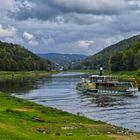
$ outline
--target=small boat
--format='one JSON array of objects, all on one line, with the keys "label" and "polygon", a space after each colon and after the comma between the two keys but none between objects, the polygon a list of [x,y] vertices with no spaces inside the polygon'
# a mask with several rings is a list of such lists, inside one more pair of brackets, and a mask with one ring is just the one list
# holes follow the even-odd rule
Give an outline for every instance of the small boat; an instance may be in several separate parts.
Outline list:
[{"label": "small boat", "polygon": [[77,90],[87,93],[98,94],[103,95],[101,94],[109,95],[113,95],[117,96],[122,95],[132,95],[138,91],[138,89],[135,82],[128,82],[122,81],[118,81],[116,77],[111,76],[95,75],[91,75],[88,79],[82,78],[80,82],[77,85]]}]

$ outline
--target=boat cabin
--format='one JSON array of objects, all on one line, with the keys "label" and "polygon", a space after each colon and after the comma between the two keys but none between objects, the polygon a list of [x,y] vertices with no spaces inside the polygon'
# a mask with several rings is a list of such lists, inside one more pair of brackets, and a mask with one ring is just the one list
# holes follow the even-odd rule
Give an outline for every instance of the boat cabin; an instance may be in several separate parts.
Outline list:
[{"label": "boat cabin", "polygon": [[116,77],[112,76],[95,75],[94,75],[92,75],[87,79],[83,78],[83,80],[82,78],[79,84],[78,82],[77,89],[78,89],[85,92],[89,92],[105,94],[116,95],[132,95],[132,94],[137,92],[138,90],[137,86],[136,85],[135,81],[128,82],[122,81],[118,81],[118,79]]},{"label": "boat cabin", "polygon": [[135,84],[131,82],[122,82],[118,81],[116,77],[110,76],[103,76],[95,75],[91,75],[89,78],[91,83],[96,83],[96,87],[101,89],[108,88],[114,89],[118,90],[116,89],[123,90],[129,88],[134,88],[135,86]]},{"label": "boat cabin", "polygon": [[94,82],[103,83],[107,83],[110,82],[108,83],[112,82],[113,83],[118,81],[116,77],[110,76],[102,76],[96,75],[92,75],[89,77],[90,81],[90,82]]}]

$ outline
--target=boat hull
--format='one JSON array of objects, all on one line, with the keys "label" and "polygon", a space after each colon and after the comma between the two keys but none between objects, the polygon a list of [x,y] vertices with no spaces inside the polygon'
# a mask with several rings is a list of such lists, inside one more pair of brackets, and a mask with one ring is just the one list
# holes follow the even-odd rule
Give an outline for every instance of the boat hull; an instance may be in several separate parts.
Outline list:
[{"label": "boat hull", "polygon": [[93,94],[96,95],[94,94],[99,95],[104,95],[119,96],[131,96],[135,94],[138,90],[134,89],[136,90],[124,91],[111,90],[97,89],[86,89],[78,87],[77,86],[77,90],[78,90],[85,93],[89,94]]}]

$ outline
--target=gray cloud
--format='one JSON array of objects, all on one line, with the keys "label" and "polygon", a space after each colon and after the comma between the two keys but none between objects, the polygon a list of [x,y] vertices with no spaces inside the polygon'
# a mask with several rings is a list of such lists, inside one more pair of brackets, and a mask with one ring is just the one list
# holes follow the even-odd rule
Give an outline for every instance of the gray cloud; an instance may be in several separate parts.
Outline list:
[{"label": "gray cloud", "polygon": [[43,20],[52,19],[59,15],[62,15],[71,13],[88,14],[101,15],[105,15],[122,14],[120,13],[127,11],[125,10],[130,10],[134,9],[139,8],[140,5],[138,1],[120,0],[115,1],[109,0],[67,0],[46,0],[48,1],[40,0],[33,0],[35,1],[29,0],[23,0],[21,3],[21,0],[15,0],[17,1],[18,13],[17,11],[12,13],[11,16],[12,16],[20,20],[24,20],[30,18],[37,18]]},{"label": "gray cloud", "polygon": [[37,53],[46,53],[51,52],[68,53],[72,53],[93,54],[101,50],[106,47],[123,39],[131,36],[140,33],[140,25],[138,24],[140,21],[140,4],[139,0],[119,0],[115,1],[111,0],[63,0],[1,0],[0,3],[0,40],[21,44],[28,48],[30,50]]},{"label": "gray cloud", "polygon": [[101,14],[111,14],[118,13],[120,9],[121,10],[127,7],[125,1],[123,0],[111,1],[113,0],[91,0],[93,1],[89,0],[72,0],[68,1],[64,0],[54,0],[54,5],[55,5],[62,8],[62,9],[66,9],[64,10],[71,12],[84,13]]},{"label": "gray cloud", "polygon": [[10,16],[15,18],[19,20],[25,20],[29,18],[37,18],[43,20],[45,20],[55,16],[57,14],[55,13],[60,14],[60,11],[62,11],[56,8],[58,7],[54,7],[52,4],[51,0],[43,1],[45,0],[33,0],[35,1],[29,0],[23,0],[22,2],[19,0],[17,0],[17,2],[18,12],[13,12],[9,14]]}]

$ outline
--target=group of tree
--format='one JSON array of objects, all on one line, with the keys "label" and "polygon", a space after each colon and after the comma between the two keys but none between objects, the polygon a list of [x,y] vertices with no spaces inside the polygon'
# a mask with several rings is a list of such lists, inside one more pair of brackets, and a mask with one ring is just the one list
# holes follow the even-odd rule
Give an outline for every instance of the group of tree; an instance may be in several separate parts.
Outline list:
[{"label": "group of tree", "polygon": [[112,55],[109,61],[109,67],[111,71],[122,71],[126,70],[128,71],[132,70],[136,70],[140,68],[140,41],[138,44],[138,42],[134,44],[134,47],[130,48],[127,50],[121,52],[117,52]]},{"label": "group of tree", "polygon": [[3,71],[22,71],[39,70],[48,70],[48,72],[51,68],[51,62],[47,60],[42,59],[36,55],[29,51],[23,47],[22,46],[10,43],[1,42],[0,40],[0,70]]}]

